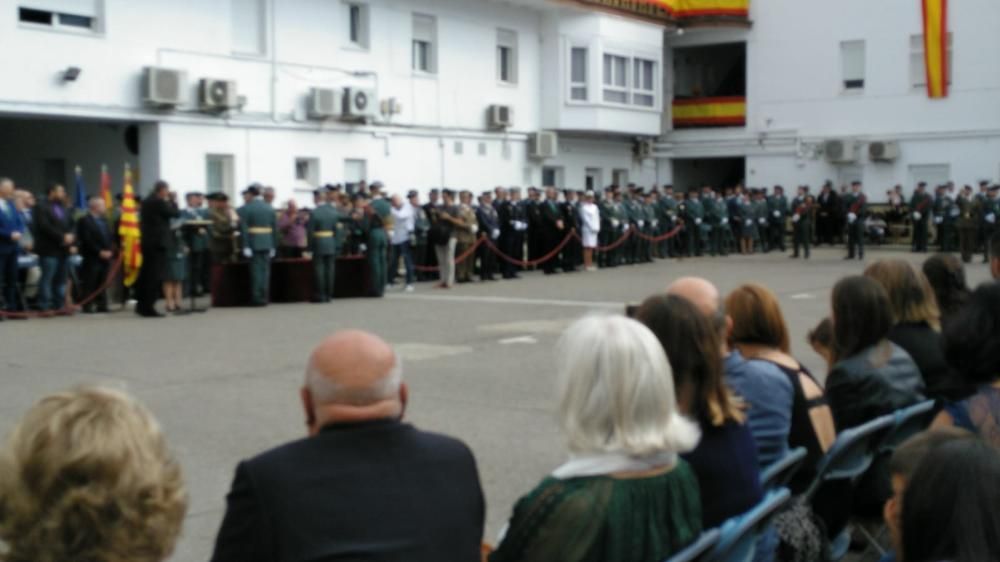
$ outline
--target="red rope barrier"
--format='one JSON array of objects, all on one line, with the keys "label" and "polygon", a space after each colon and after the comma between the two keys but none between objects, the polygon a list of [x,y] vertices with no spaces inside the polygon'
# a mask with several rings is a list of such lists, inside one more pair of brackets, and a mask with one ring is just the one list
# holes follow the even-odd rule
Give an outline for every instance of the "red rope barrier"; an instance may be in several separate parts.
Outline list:
[{"label": "red rope barrier", "polygon": [[[461,263],[473,255],[476,250],[486,239],[485,234],[483,234],[470,248],[455,258],[455,265]],[[424,266],[414,265],[414,269],[417,271],[426,272],[435,272],[439,271],[439,267],[435,266]]]},{"label": "red rope barrier", "polygon": [[119,255],[109,270],[105,280],[98,289],[91,294],[85,297],[79,302],[68,307],[57,310],[49,311],[40,311],[10,312],[0,311],[0,317],[7,318],[36,318],[57,316],[72,311],[78,310],[90,303],[111,286],[122,264],[122,256]]},{"label": "red rope barrier", "polygon": [[567,235],[554,249],[547,254],[535,260],[518,260],[505,254],[499,249],[489,240],[485,240],[486,246],[499,257],[512,264],[524,267],[536,266],[546,262],[556,257],[569,242],[574,238],[579,238],[574,228]]},{"label": "red rope barrier", "polygon": [[659,236],[648,236],[637,230],[636,229],[635,233],[639,238],[655,243],[661,242],[669,239],[675,236],[683,229],[683,225],[679,225],[671,231]]}]

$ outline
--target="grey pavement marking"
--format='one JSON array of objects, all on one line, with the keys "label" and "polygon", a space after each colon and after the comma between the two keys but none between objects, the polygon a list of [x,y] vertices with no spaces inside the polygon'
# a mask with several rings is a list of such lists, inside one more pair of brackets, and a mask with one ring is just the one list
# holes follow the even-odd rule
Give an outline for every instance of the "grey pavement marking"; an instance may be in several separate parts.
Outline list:
[{"label": "grey pavement marking", "polygon": [[495,304],[520,304],[536,306],[540,305],[547,306],[606,308],[622,308],[622,302],[581,301],[575,300],[547,299],[500,297],[488,296],[429,295],[421,295],[410,294],[406,295],[387,295],[386,298],[393,299],[417,300]]},{"label": "grey pavement marking", "polygon": [[531,336],[519,336],[517,337],[505,338],[498,341],[501,345],[520,344],[535,344],[539,341],[537,339]]}]

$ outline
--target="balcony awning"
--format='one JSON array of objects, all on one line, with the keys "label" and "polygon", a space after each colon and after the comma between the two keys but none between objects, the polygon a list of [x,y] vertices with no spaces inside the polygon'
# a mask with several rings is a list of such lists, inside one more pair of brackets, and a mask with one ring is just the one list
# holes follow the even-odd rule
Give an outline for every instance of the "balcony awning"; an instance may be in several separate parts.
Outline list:
[{"label": "balcony awning", "polygon": [[749,0],[577,0],[578,2],[646,19],[650,19],[678,26],[724,24],[749,24]]},{"label": "balcony awning", "polygon": [[673,124],[675,128],[737,126],[744,126],[746,121],[746,102],[745,97],[721,97],[699,98],[675,100],[672,105],[672,112]]}]

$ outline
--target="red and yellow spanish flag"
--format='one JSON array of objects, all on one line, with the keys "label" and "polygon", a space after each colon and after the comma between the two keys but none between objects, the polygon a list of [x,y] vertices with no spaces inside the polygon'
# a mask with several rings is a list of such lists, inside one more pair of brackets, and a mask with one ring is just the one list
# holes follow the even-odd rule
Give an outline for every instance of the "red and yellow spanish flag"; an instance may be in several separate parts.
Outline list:
[{"label": "red and yellow spanish flag", "polygon": [[100,196],[104,202],[106,207],[106,213],[110,216],[113,210],[113,204],[111,190],[111,179],[106,165],[102,165],[100,179]]},{"label": "red and yellow spanish flag", "polygon": [[744,126],[746,121],[746,102],[745,97],[712,97],[708,98],[677,99],[673,101],[672,108],[673,123],[675,128],[692,127],[725,126]]},{"label": "red and yellow spanish flag", "polygon": [[679,20],[691,18],[718,17],[747,17],[749,10],[749,0],[643,0],[647,3],[660,6],[667,10],[674,18]]},{"label": "red and yellow spanish flag", "polygon": [[947,0],[921,0],[923,13],[926,80],[928,96],[932,98],[942,98],[947,97],[948,81],[948,68],[947,43],[948,39],[947,26]]},{"label": "red and yellow spanish flag", "polygon": [[123,263],[124,286],[129,287],[135,283],[142,265],[141,236],[139,225],[139,217],[132,184],[131,169],[126,165],[124,177],[124,188],[121,214],[118,232],[121,242],[121,248]]}]

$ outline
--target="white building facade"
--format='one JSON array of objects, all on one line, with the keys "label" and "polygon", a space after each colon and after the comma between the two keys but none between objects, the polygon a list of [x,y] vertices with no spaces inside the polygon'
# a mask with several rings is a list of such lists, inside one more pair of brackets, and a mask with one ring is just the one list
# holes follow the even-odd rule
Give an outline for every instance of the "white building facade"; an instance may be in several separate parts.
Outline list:
[{"label": "white building facade", "polygon": [[[89,189],[96,190],[100,165],[108,165],[117,192],[126,162],[138,172],[140,193],[161,177],[178,189],[234,192],[253,181],[277,187],[280,198],[309,199],[309,191],[318,184],[381,180],[393,191],[446,187],[481,190],[498,186],[552,185],[580,189],[619,183],[696,185],[700,183],[766,185],[861,180],[875,197],[893,184],[950,179],[963,183],[1000,177],[1000,51],[1000,4],[989,0],[950,1],[953,70],[950,95],[931,101],[920,84],[921,15],[918,2],[753,0],[747,24],[678,29],[674,24],[572,0],[6,0],[0,4],[0,70],[6,78],[0,88],[0,173],[36,190],[53,181],[70,182],[78,164]],[[723,100],[743,106],[741,122],[675,125],[679,104]],[[890,158],[872,162],[869,145],[884,142]],[[832,163],[829,141],[838,141],[846,154]]]}]

